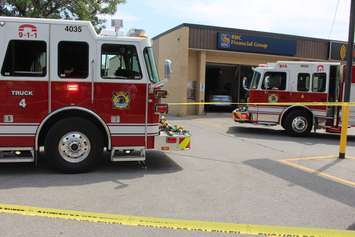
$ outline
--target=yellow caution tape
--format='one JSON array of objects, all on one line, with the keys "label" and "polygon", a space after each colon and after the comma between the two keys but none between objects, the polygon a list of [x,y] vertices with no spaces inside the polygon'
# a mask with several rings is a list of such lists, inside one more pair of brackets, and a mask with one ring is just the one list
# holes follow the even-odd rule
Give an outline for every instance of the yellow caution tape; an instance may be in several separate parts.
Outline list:
[{"label": "yellow caution tape", "polygon": [[322,229],[301,228],[291,227],[256,225],[225,223],[214,222],[196,221],[171,219],[120,215],[78,211],[54,209],[4,204],[0,204],[0,213],[9,214],[15,214],[27,216],[31,216],[72,220],[104,223],[111,224],[117,224],[131,226],[177,230],[206,232],[231,234],[238,235],[252,235],[278,237],[355,237],[355,232],[353,231]]},{"label": "yellow caution tape", "polygon": [[332,107],[341,106],[355,106],[355,102],[304,102],[294,102],[266,103],[236,103],[216,102],[188,102],[184,103],[169,103],[167,104],[172,106],[181,105],[237,105],[252,106],[250,105],[259,106],[298,106],[328,106]]}]

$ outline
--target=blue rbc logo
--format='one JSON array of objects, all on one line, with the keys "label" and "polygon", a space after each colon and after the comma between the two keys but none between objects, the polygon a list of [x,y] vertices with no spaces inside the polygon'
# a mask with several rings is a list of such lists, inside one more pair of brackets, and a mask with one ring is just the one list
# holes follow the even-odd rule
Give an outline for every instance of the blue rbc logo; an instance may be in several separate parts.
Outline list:
[{"label": "blue rbc logo", "polygon": [[220,46],[221,48],[225,48],[229,49],[231,46],[231,35],[227,33],[221,33],[220,36]]}]

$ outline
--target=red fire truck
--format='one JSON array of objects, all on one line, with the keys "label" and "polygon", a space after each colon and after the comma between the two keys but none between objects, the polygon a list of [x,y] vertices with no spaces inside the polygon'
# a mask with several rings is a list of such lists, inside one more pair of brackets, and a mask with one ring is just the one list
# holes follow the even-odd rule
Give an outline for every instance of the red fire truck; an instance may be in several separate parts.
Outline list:
[{"label": "red fire truck", "polygon": [[[304,136],[309,134],[312,129],[325,129],[329,132],[340,132],[341,128],[341,107],[331,106],[325,106],[319,103],[326,102],[339,102],[343,101],[345,67],[339,63],[284,61],[278,61],[280,62],[266,64],[255,68],[253,78],[248,89],[248,105],[237,108],[233,113],[233,118],[236,122],[269,125],[281,125],[290,134],[294,136]],[[353,68],[353,75],[351,101],[355,101],[355,68]],[[355,127],[355,108],[351,107],[350,124]],[[318,106],[313,106],[308,103],[319,102]]]},{"label": "red fire truck", "polygon": [[[101,160],[104,152],[111,152],[111,161],[145,161],[145,150],[156,149],[165,151],[190,149],[190,134],[182,129],[169,130],[170,126],[162,126],[160,122],[161,115],[168,112],[168,106],[160,101],[167,96],[167,92],[161,89],[164,82],[159,79],[150,40],[139,30],[133,30],[129,36],[119,36],[114,32],[106,31],[98,36],[89,22],[39,19],[0,17],[0,63],[1,67],[0,82],[0,162],[36,162],[39,151],[44,150],[45,156],[55,167],[64,172],[74,173],[90,170]],[[165,63],[165,76],[169,77],[171,70],[171,63],[168,59]]]}]

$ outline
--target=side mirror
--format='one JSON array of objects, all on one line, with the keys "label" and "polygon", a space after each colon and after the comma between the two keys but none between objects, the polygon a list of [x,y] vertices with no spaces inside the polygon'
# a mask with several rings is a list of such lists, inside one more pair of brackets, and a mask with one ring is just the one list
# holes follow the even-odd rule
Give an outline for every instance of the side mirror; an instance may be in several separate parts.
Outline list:
[{"label": "side mirror", "polygon": [[244,90],[249,91],[249,89],[247,85],[247,78],[246,77],[244,78],[243,79],[242,85]]},{"label": "side mirror", "polygon": [[166,59],[164,63],[164,79],[169,79],[171,78],[172,70],[172,61],[168,59]]}]

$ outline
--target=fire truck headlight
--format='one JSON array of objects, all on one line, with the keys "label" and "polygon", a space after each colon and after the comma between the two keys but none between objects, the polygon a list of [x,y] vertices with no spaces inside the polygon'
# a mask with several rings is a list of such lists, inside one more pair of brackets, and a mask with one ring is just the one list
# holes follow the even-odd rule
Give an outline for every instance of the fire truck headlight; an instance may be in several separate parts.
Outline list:
[{"label": "fire truck headlight", "polygon": [[5,22],[3,21],[1,21],[0,24],[1,27],[5,26]]}]

